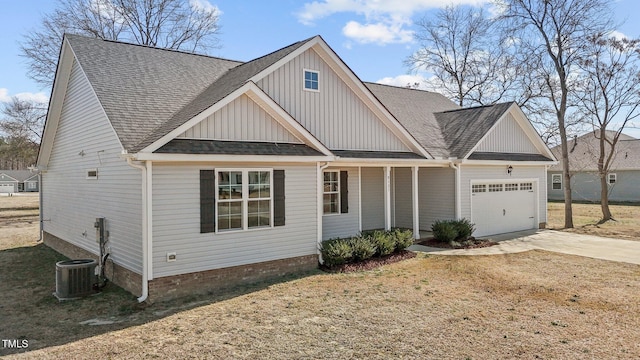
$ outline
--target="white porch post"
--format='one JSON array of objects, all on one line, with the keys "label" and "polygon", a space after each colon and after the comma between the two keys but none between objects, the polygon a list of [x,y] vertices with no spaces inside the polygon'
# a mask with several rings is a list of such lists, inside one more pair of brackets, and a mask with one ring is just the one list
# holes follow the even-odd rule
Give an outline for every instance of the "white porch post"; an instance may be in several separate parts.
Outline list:
[{"label": "white porch post", "polygon": [[384,170],[385,186],[385,230],[390,230],[391,228],[391,166],[386,166]]},{"label": "white porch post", "polygon": [[419,179],[418,175],[419,167],[414,165],[412,168],[412,194],[413,216],[413,232],[415,240],[420,239],[419,226],[419,207],[418,190],[419,188],[418,183]]}]

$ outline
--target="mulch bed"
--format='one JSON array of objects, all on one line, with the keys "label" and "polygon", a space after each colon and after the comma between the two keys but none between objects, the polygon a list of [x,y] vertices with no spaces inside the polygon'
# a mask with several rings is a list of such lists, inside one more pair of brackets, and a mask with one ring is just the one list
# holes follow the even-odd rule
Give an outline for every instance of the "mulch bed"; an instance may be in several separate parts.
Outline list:
[{"label": "mulch bed", "polygon": [[327,272],[336,273],[344,273],[371,270],[381,266],[416,257],[416,253],[408,250],[405,250],[381,257],[372,258],[356,263],[350,263],[332,267],[321,265],[320,269]]},{"label": "mulch bed", "polygon": [[416,244],[432,247],[450,249],[468,249],[481,248],[493,246],[499,244],[496,242],[491,240],[481,239],[477,239],[473,238],[470,242],[472,243],[461,246],[457,246],[455,247],[450,244],[446,242],[441,242],[433,238],[429,238]]}]

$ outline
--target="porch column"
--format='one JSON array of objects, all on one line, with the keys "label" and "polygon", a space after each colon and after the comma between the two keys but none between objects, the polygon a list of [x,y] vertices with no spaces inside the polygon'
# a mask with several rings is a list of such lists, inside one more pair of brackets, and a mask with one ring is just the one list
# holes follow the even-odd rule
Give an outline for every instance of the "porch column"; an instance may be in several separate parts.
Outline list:
[{"label": "porch column", "polygon": [[390,230],[391,228],[391,166],[386,166],[384,170],[385,186],[385,230]]},{"label": "porch column", "polygon": [[420,239],[419,226],[419,208],[418,189],[419,189],[418,185],[419,179],[418,175],[419,167],[415,165],[412,169],[412,189],[413,221],[413,232],[415,240]]}]

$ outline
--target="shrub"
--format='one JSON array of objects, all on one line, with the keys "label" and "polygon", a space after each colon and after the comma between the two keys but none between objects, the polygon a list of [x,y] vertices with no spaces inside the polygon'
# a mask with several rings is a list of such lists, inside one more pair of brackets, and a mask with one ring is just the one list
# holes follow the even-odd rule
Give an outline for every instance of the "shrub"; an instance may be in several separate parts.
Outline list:
[{"label": "shrub", "polygon": [[372,242],[370,237],[357,236],[350,239],[350,244],[352,248],[353,257],[355,261],[360,261],[368,259],[375,255],[377,249],[374,243]]},{"label": "shrub", "polygon": [[348,262],[352,260],[353,256],[353,250],[349,239],[343,239],[337,238],[335,239],[330,239],[326,241],[322,242],[320,251],[325,265],[329,266],[329,267],[343,264]]},{"label": "shrub", "polygon": [[410,246],[414,244],[414,239],[412,231],[407,229],[405,230],[397,228],[392,231],[392,233],[395,238],[395,251],[401,251]]},{"label": "shrub", "polygon": [[466,241],[472,234],[475,229],[475,224],[471,223],[468,219],[464,218],[453,222],[456,230],[457,234],[456,240]]},{"label": "shrub", "polygon": [[435,239],[439,241],[449,243],[454,240],[458,237],[458,233],[456,225],[454,224],[455,220],[437,220],[431,227],[432,232]]},{"label": "shrub", "polygon": [[395,240],[391,233],[387,231],[374,231],[372,235],[373,242],[375,243],[377,249],[376,254],[380,256],[384,256],[392,253],[395,249],[396,243],[395,245]]}]

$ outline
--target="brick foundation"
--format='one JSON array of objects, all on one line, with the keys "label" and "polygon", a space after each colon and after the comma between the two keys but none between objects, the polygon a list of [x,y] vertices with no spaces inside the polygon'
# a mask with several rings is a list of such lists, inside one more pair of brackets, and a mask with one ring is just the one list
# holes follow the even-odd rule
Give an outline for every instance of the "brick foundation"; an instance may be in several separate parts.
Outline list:
[{"label": "brick foundation", "polygon": [[313,255],[304,256],[231,267],[158,278],[149,281],[149,297],[151,302],[162,300],[168,300],[192,294],[200,294],[215,291],[220,291],[244,284],[249,284],[281,277],[318,268],[318,255]]},{"label": "brick foundation", "polygon": [[[169,300],[193,294],[201,294],[216,291],[223,291],[239,285],[256,283],[262,281],[275,279],[285,276],[318,268],[318,255],[313,255],[304,256],[231,267],[158,278],[149,281],[149,293],[148,302]],[[142,294],[142,278],[139,274],[115,264],[111,261],[107,261],[105,272],[110,281],[137,296]],[[44,237],[44,243],[54,250],[72,259],[89,258],[97,260],[99,256],[45,232]]]},{"label": "brick foundation", "polygon": [[[142,292],[141,275],[123,267],[113,263],[113,261],[107,260],[105,271],[106,276],[110,281],[135,295],[140,296]],[[44,231],[44,244],[56,251],[71,259],[89,258],[98,261],[99,256],[59,238]]]}]

